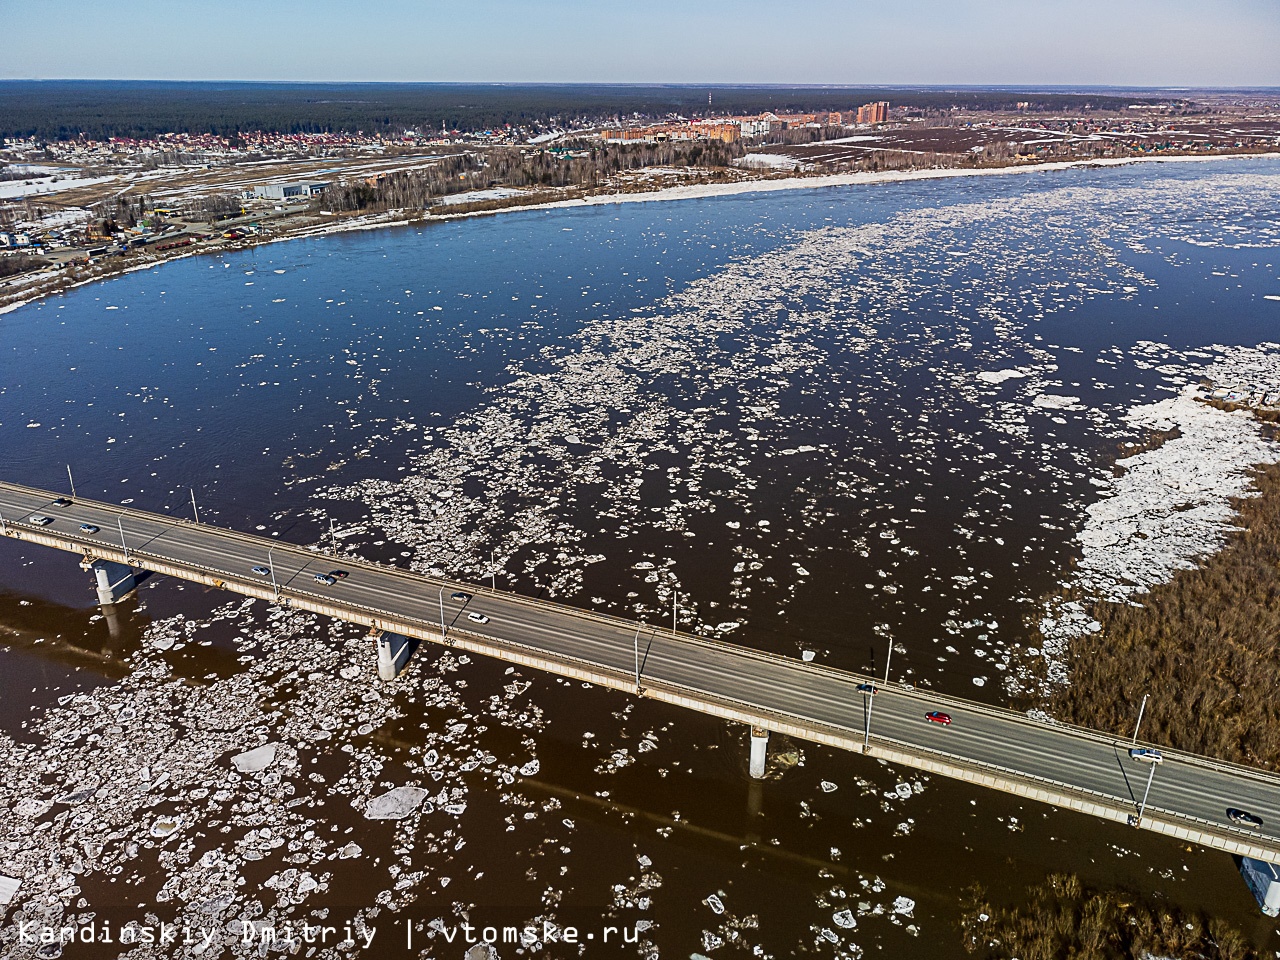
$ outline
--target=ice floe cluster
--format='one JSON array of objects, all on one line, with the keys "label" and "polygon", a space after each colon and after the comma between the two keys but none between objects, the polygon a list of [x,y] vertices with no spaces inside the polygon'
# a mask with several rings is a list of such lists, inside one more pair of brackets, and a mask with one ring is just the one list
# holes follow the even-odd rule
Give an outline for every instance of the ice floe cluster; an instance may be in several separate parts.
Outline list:
[{"label": "ice floe cluster", "polygon": [[1051,684],[1068,682],[1067,645],[1071,639],[1101,628],[1087,613],[1086,602],[1126,602],[1171,579],[1176,570],[1193,568],[1199,559],[1220,549],[1233,527],[1233,499],[1253,495],[1249,467],[1280,460],[1280,446],[1265,436],[1262,427],[1249,410],[1226,411],[1206,404],[1193,378],[1239,382],[1280,383],[1280,345],[1266,344],[1256,348],[1214,346],[1198,352],[1197,362],[1160,344],[1144,343],[1138,348],[1163,361],[1163,372],[1181,384],[1175,396],[1133,408],[1123,419],[1136,436],[1160,435],[1169,439],[1120,460],[1117,476],[1096,480],[1106,494],[1086,508],[1083,525],[1078,535],[1079,561],[1069,581],[1072,598],[1051,601],[1039,625]]}]

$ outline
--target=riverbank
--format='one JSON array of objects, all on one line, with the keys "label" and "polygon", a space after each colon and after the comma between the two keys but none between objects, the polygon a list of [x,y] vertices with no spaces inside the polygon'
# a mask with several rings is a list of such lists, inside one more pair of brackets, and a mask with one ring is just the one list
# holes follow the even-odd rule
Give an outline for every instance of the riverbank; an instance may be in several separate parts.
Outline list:
[{"label": "riverbank", "polygon": [[745,180],[661,187],[623,192],[601,192],[528,204],[528,195],[509,197],[478,209],[469,209],[436,214],[419,210],[396,210],[374,214],[335,215],[322,212],[278,232],[227,240],[214,240],[198,247],[184,247],[162,255],[151,249],[129,257],[105,259],[85,267],[56,269],[25,275],[0,285],[0,316],[40,299],[90,283],[194,255],[229,252],[281,241],[397,226],[440,222],[514,211],[542,211],[582,206],[702,199],[793,190],[865,186],[939,179],[1059,172],[1072,169],[1122,166],[1137,163],[1191,163],[1211,161],[1280,158],[1280,152],[1204,155],[1132,157],[1028,163],[974,168],[939,168],[831,174],[770,174]]}]

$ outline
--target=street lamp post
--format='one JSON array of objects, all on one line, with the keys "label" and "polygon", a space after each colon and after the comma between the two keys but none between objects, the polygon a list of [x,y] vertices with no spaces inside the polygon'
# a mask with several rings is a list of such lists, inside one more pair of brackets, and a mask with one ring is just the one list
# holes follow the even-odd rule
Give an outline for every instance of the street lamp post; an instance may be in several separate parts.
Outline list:
[{"label": "street lamp post", "polygon": [[329,517],[329,526],[331,538],[331,554],[336,557],[336,534],[334,529],[334,525],[332,517]]},{"label": "street lamp post", "polygon": [[635,660],[635,682],[637,694],[640,692],[640,661],[638,647],[638,638],[642,625],[638,622],[636,632],[633,641]]},{"label": "street lamp post", "polygon": [[443,604],[443,593],[444,587],[441,586],[438,598],[439,604],[442,640],[444,642],[446,635],[446,628]]},{"label": "street lamp post", "polygon": [[1149,698],[1149,695],[1144,695],[1135,727],[1132,740],[1130,745],[1136,745],[1136,741],[1146,704]]},{"label": "street lamp post", "polygon": [[491,548],[491,590],[496,593],[496,548]]},{"label": "street lamp post", "polygon": [[274,572],[274,567],[272,555],[275,546],[269,547],[268,562],[273,588],[273,594],[278,602],[280,593]]},{"label": "street lamp post", "polygon": [[197,525],[200,523],[196,501],[193,488],[189,488],[195,521]]},{"label": "street lamp post", "polygon": [[[871,692],[864,695],[864,698],[868,697],[865,718],[864,741],[864,753],[869,747],[870,720],[875,698],[874,684]],[[888,652],[886,658],[886,663],[884,684],[888,686],[890,665],[894,646],[894,641],[890,639]]]},{"label": "street lamp post", "polygon": [[74,499],[76,496],[74,481],[70,465],[68,463],[67,468],[68,475],[72,496]]},{"label": "street lamp post", "polygon": [[677,622],[678,612],[678,591],[673,589],[673,637],[677,632],[678,626]]},{"label": "street lamp post", "polygon": [[1138,807],[1138,817],[1140,822],[1148,798],[1157,764],[1151,762],[1149,777],[1144,793],[1143,798]]},{"label": "street lamp post", "polygon": [[118,527],[120,535],[122,547],[125,557],[126,562],[128,562],[129,557],[127,544],[124,533],[122,523],[122,516],[118,516]]}]

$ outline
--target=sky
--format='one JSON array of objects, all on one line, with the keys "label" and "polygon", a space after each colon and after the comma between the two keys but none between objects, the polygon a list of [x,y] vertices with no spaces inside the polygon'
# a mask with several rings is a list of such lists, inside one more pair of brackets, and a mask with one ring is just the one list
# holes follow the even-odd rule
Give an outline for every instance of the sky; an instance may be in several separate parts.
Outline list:
[{"label": "sky", "polygon": [[684,83],[1104,85],[1133,86],[1280,86],[1280,0],[664,0],[251,0],[61,0],[54,4],[2,0],[0,10],[4,39],[0,78],[35,78],[214,80]]}]

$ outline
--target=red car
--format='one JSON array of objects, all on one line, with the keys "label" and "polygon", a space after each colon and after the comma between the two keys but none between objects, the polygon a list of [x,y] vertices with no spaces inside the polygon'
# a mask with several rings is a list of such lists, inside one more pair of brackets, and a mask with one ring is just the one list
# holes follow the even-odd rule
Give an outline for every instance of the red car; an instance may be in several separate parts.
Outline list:
[{"label": "red car", "polygon": [[928,721],[945,725],[950,725],[952,721],[951,715],[938,711],[933,711],[925,714],[925,719]]}]

